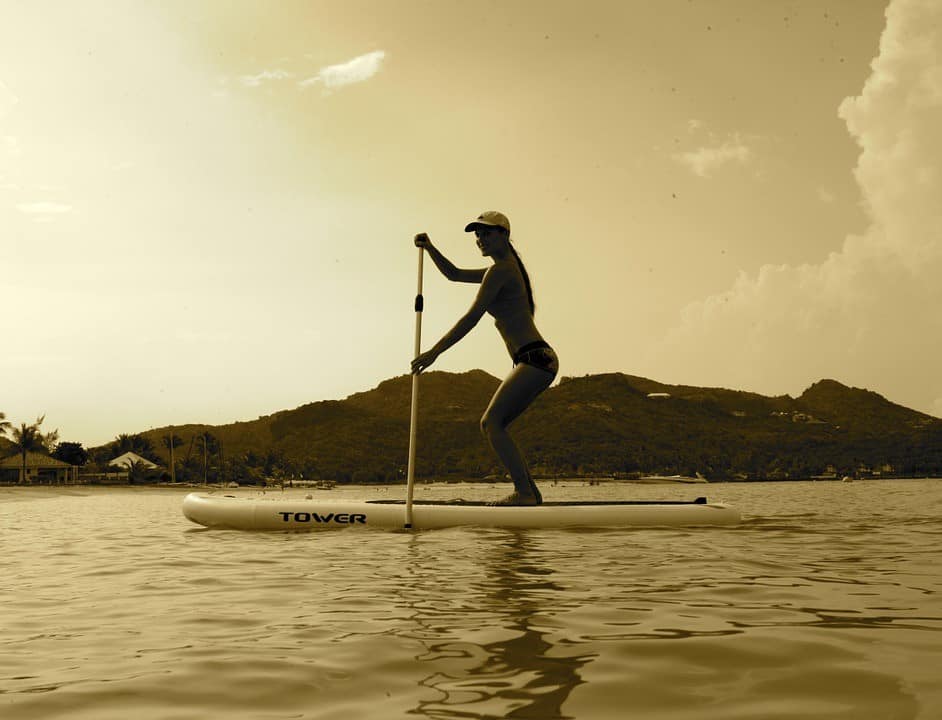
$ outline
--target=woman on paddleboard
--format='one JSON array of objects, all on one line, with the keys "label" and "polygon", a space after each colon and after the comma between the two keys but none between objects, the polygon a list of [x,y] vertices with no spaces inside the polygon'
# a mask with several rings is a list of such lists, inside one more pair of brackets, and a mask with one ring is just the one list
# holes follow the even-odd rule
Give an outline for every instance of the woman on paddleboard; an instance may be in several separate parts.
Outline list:
[{"label": "woman on paddleboard", "polygon": [[498,211],[486,211],[466,225],[465,232],[474,232],[481,254],[492,259],[493,265],[487,269],[471,270],[457,268],[435,247],[425,233],[415,236],[415,245],[427,251],[438,269],[451,281],[481,284],[477,295],[468,312],[429,350],[417,356],[412,363],[412,373],[419,373],[431,366],[442,353],[462,339],[478,322],[486,311],[492,316],[513,360],[514,367],[496,391],[481,420],[482,433],[510,473],[516,491],[494,505],[539,505],[543,498],[530,475],[525,461],[507,430],[508,426],[552,383],[558,371],[558,361],[555,352],[541,336],[534,323],[534,304],[529,277],[511,242],[509,219]]}]

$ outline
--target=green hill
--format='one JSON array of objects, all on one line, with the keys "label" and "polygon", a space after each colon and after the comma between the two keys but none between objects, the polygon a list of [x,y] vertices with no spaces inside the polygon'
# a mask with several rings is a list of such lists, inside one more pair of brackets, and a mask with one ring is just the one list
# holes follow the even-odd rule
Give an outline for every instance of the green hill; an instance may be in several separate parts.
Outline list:
[{"label": "green hill", "polygon": [[[541,396],[513,428],[535,474],[556,475],[632,473],[703,474],[709,478],[803,478],[823,473],[905,475],[942,473],[942,420],[899,406],[870,391],[847,387],[833,380],[818,381],[798,397],[771,397],[727,389],[668,385],[624,374],[606,374],[564,379]],[[394,481],[404,476],[408,447],[411,376],[401,376],[340,401],[315,402],[250,421],[215,427],[192,425],[173,428],[184,443],[176,452],[176,460],[200,471],[203,456],[196,436],[207,432],[220,443],[207,448],[207,473],[239,478],[277,474],[359,481]],[[428,372],[421,377],[417,464],[418,476],[483,477],[503,471],[480,435],[478,421],[500,381],[478,370],[460,374]],[[155,454],[166,463],[168,453],[160,443],[168,428],[143,433],[156,448]]]}]

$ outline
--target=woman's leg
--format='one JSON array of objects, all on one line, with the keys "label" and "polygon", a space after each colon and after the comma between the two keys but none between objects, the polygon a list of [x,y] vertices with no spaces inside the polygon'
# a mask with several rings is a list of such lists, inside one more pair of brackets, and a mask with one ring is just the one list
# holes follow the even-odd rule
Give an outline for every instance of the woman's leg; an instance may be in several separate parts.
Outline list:
[{"label": "woman's leg", "polygon": [[514,368],[497,390],[483,416],[481,422],[481,430],[487,440],[509,472],[518,494],[528,497],[534,496],[526,462],[507,430],[508,426],[552,383],[554,377],[552,373],[521,363]]}]

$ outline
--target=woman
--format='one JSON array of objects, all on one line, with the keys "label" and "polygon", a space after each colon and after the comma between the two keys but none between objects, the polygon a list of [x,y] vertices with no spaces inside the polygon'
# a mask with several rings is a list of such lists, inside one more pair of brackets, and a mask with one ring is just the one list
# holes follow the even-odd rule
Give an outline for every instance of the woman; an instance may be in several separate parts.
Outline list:
[{"label": "woman", "polygon": [[412,363],[412,373],[420,373],[432,365],[439,355],[463,338],[478,322],[486,311],[492,316],[513,360],[514,367],[495,393],[481,420],[482,433],[510,473],[516,490],[510,495],[494,503],[498,505],[539,505],[542,501],[542,495],[530,476],[525,460],[507,431],[508,426],[552,383],[558,371],[558,361],[555,353],[542,337],[534,324],[534,306],[529,277],[511,242],[509,220],[500,212],[486,211],[465,227],[465,232],[474,232],[481,254],[493,260],[491,268],[476,270],[459,269],[443,256],[424,233],[415,237],[416,246],[424,248],[445,277],[453,281],[481,284],[470,310],[429,350],[416,357]]}]

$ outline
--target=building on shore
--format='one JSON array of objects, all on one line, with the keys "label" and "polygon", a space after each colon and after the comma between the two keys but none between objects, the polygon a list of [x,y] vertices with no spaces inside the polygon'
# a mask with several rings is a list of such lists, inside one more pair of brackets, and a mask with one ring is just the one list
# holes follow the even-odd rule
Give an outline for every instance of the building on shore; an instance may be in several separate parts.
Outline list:
[{"label": "building on shore", "polygon": [[23,460],[22,455],[16,454],[0,460],[0,482],[23,484],[73,484],[78,482],[78,467],[40,453],[28,452],[26,458],[26,473],[24,478],[23,471]]},{"label": "building on shore", "polygon": [[129,469],[136,464],[140,464],[148,470],[158,469],[156,464],[133,452],[129,451],[109,461],[108,466],[119,467]]}]

